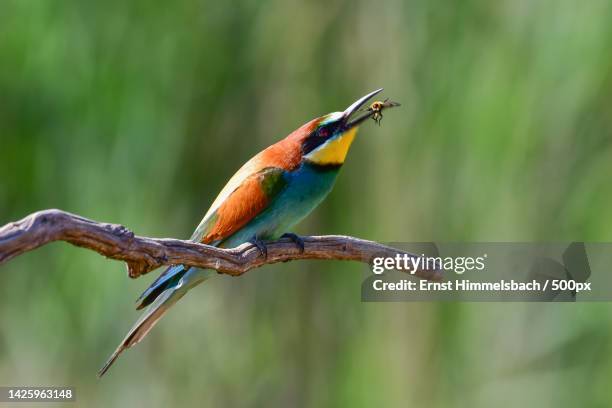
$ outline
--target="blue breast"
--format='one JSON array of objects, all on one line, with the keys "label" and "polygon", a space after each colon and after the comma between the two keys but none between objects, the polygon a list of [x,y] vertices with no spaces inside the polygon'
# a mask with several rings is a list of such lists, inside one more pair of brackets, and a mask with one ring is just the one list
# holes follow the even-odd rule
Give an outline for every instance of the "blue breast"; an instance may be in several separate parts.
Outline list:
[{"label": "blue breast", "polygon": [[316,208],[332,189],[341,166],[318,166],[307,163],[303,163],[297,170],[285,174],[287,185],[273,200],[267,209],[222,243],[222,247],[234,247],[248,241],[255,235],[262,239],[276,239],[286,232],[290,232],[291,228]]}]

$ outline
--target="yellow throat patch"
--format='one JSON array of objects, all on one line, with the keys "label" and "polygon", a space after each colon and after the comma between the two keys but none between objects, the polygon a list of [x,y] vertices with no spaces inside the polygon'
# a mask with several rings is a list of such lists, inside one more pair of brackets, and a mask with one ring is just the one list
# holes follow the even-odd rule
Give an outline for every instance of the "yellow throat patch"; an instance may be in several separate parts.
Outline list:
[{"label": "yellow throat patch", "polygon": [[357,127],[354,127],[341,135],[323,144],[305,156],[307,160],[318,165],[340,165],[344,163],[347,154],[357,132]]}]

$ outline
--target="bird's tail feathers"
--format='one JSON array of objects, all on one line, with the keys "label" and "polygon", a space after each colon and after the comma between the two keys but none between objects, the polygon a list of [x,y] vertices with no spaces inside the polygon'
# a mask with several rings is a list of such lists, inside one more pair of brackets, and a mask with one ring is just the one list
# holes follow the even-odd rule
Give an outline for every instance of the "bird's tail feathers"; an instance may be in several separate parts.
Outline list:
[{"label": "bird's tail feathers", "polygon": [[184,292],[180,290],[180,287],[166,289],[150,306],[146,312],[142,315],[130,330],[124,339],[110,357],[98,373],[99,378],[105,374],[122,352],[126,349],[131,347],[141,341],[155,325],[160,318],[164,315],[166,311],[184,295]]},{"label": "bird's tail feathers", "polygon": [[164,314],[193,287],[205,280],[212,275],[211,271],[198,270],[191,268],[176,284],[163,290],[151,304],[130,330],[126,336],[109,358],[103,367],[99,370],[98,375],[100,377],[105,374],[122,352],[140,342],[150,331]]},{"label": "bird's tail feathers", "polygon": [[137,302],[136,310],[140,310],[154,302],[160,295],[163,291],[171,287],[176,286],[189,269],[183,265],[172,265],[165,270],[139,297],[136,302]]}]

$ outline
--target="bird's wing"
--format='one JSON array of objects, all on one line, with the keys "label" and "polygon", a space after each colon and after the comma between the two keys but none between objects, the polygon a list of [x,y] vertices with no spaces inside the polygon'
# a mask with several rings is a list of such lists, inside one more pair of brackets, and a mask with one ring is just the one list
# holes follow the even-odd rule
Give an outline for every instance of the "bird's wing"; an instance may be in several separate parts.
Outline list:
[{"label": "bird's wing", "polygon": [[[196,230],[191,238],[193,241],[211,244],[219,243],[232,235],[268,207],[268,206],[278,194],[285,187],[287,182],[285,169],[277,167],[265,167],[245,177],[236,185],[230,180]],[[226,191],[228,187],[232,187],[231,191]]]},{"label": "bird's wing", "polygon": [[[242,169],[230,180],[191,237],[192,241],[215,245],[232,235],[265,209],[286,185],[286,170],[278,167],[265,167],[244,177],[241,175]],[[149,304],[164,290],[170,285],[177,282],[190,269],[181,265],[174,265],[167,268],[140,296],[137,301],[137,309],[141,309]],[[240,183],[236,183],[236,178],[240,178]],[[228,187],[233,189],[227,192]]]},{"label": "bird's wing", "polygon": [[[194,242],[216,245],[248,223],[253,218],[264,210],[274,198],[286,185],[285,175],[295,164],[296,159],[291,157],[291,150],[286,149],[283,145],[276,144],[263,151],[244,164],[230,179],[219,194],[190,238]],[[137,301],[139,309],[147,305],[172,282],[181,278],[188,269],[180,265],[174,265],[167,268],[140,296]]]}]

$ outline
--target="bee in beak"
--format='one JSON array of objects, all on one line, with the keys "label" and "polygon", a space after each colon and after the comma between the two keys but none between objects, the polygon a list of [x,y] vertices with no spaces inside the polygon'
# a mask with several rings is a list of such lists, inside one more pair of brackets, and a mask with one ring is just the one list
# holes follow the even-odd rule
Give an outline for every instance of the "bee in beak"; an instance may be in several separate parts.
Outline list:
[{"label": "bee in beak", "polygon": [[392,101],[388,98],[383,101],[376,101],[371,104],[368,108],[362,110],[370,113],[372,119],[380,126],[383,117],[382,112],[383,110],[388,108],[400,106],[400,103]]}]

